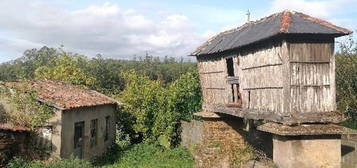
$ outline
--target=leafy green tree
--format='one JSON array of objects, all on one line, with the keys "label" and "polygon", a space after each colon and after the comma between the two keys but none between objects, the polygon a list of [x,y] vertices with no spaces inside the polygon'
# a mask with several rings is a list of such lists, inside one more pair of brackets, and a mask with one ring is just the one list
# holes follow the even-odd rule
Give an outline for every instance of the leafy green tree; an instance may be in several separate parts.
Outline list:
[{"label": "leafy green tree", "polygon": [[193,72],[189,72],[185,74],[184,74],[178,79],[171,84],[168,89],[169,90],[169,94],[168,103],[170,106],[170,110],[180,114],[180,119],[183,120],[188,120],[192,119],[193,113],[197,112],[197,111],[201,110],[202,102],[202,97],[201,88],[199,80],[199,75],[197,71],[193,69]]},{"label": "leafy green tree", "polygon": [[161,111],[165,110],[163,105],[164,95],[164,91],[161,85],[160,81],[152,81],[147,76],[139,75],[131,70],[130,72],[124,73],[123,75],[126,80],[126,86],[125,90],[121,93],[121,100],[124,104],[124,110],[131,113],[135,117],[134,120],[133,128],[136,134],[134,138],[142,138],[144,141],[152,137],[152,131],[151,129],[154,123],[155,118],[155,114]]},{"label": "leafy green tree", "polygon": [[93,86],[95,83],[95,78],[91,76],[83,70],[84,69],[79,66],[84,66],[82,65],[86,62],[83,63],[84,58],[80,56],[74,56],[69,53],[62,51],[57,59],[54,60],[54,65],[52,66],[44,66],[38,67],[35,71],[35,79],[40,80],[40,79],[55,80],[60,80],[69,82],[73,84],[80,85],[89,86]]},{"label": "leafy green tree", "polygon": [[341,43],[340,48],[340,52],[336,54],[336,79],[337,97],[337,101],[338,109],[346,114],[350,118],[350,122],[353,122],[357,129],[357,46],[351,37],[347,42]]},{"label": "leafy green tree", "polygon": [[134,71],[131,71],[123,75],[126,82],[126,86],[119,99],[124,103],[124,111],[130,113],[133,117],[132,123],[135,134],[133,138],[139,141],[153,142],[157,142],[164,147],[168,148],[177,144],[178,143],[179,135],[180,120],[184,119],[187,120],[191,119],[193,113],[201,109],[201,92],[197,72],[189,73],[182,76],[176,81],[174,83],[167,87],[162,84],[160,80],[150,80],[146,75],[140,75]]},{"label": "leafy green tree", "polygon": [[44,65],[49,66],[53,65],[53,60],[55,60],[58,56],[57,50],[53,48],[49,48],[45,46],[40,49],[34,49],[26,50],[24,53],[23,57],[17,60],[16,64],[20,65],[21,69],[18,75],[18,78],[23,79],[33,79],[34,77],[34,73],[37,68]]},{"label": "leafy green tree", "polygon": [[88,64],[86,71],[90,74],[96,78],[96,80],[95,89],[107,94],[110,95],[117,93],[122,90],[123,90],[125,82],[122,76],[120,75],[123,69],[122,68],[123,66],[120,61],[116,60],[109,59],[105,59],[100,55],[96,55],[98,56],[94,58],[89,61]]}]

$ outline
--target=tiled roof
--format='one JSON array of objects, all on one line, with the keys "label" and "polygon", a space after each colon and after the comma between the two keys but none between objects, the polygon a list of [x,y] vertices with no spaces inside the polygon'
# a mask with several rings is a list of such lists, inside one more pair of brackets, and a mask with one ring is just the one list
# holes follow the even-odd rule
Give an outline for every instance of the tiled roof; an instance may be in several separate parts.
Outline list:
[{"label": "tiled roof", "polygon": [[330,35],[334,37],[337,37],[353,33],[352,31],[332,24],[324,20],[317,18],[312,17],[302,13],[293,11],[282,11],[284,12],[277,13],[254,22],[249,22],[237,28],[219,33],[219,34],[213,37],[196,49],[191,55],[194,56],[207,55],[235,49],[261,41],[267,39],[271,38],[280,34],[317,34]]},{"label": "tiled roof", "polygon": [[17,131],[21,132],[26,131],[30,131],[30,129],[26,127],[21,126],[17,126],[6,123],[0,123],[0,130],[4,130]]},{"label": "tiled roof", "polygon": [[63,110],[81,107],[85,107],[101,105],[112,104],[118,104],[118,102],[111,98],[93,90],[82,88],[74,85],[59,81],[43,80],[38,81],[22,82],[8,82],[4,85],[11,88],[25,85],[36,90],[39,101],[47,102],[51,104],[55,107],[59,109]]}]

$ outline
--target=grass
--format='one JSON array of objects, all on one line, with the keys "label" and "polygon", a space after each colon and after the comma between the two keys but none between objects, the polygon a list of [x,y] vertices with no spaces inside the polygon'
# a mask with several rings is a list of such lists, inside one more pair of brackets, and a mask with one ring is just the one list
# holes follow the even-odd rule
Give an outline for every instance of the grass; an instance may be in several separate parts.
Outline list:
[{"label": "grass", "polygon": [[49,162],[33,161],[27,161],[23,159],[19,158],[15,158],[6,166],[9,168],[80,168],[94,168],[94,167],[91,163],[87,161],[74,158],[59,160]]},{"label": "grass", "polygon": [[50,162],[32,161],[27,161],[20,158],[16,158],[11,161],[8,165],[9,168],[75,168],[79,167],[84,168],[92,168],[96,167],[111,168],[192,168],[194,164],[194,161],[192,156],[187,149],[181,147],[170,149],[165,149],[161,147],[154,145],[141,143],[141,144],[132,145],[124,150],[122,150],[116,147],[111,150],[105,155],[92,163],[86,161],[73,158],[54,161]]},{"label": "grass", "polygon": [[190,168],[194,166],[194,161],[192,156],[187,149],[180,147],[172,149],[164,149],[155,145],[147,144],[138,144],[130,147],[126,151],[112,153],[110,152],[106,155],[112,155],[109,157],[104,157],[104,162],[100,158],[98,166],[102,166],[106,168]]}]

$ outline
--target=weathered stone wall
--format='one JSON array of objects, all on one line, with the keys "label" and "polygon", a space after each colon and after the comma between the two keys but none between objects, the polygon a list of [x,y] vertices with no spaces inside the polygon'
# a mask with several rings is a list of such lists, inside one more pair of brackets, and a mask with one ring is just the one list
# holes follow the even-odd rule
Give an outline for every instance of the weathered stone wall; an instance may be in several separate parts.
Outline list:
[{"label": "weathered stone wall", "polygon": [[227,168],[230,167],[237,167],[235,162],[239,162],[238,159],[242,159],[243,160],[250,156],[242,156],[242,158],[236,158],[239,157],[238,151],[240,151],[246,147],[242,133],[237,131],[239,126],[241,123],[238,121],[233,121],[229,124],[221,119],[212,119],[210,120],[205,120],[203,123],[203,140],[201,144],[196,148],[195,155],[196,165],[194,166],[198,168],[217,167]]},{"label": "weathered stone wall", "polygon": [[340,168],[341,166],[341,148],[341,140],[339,135],[328,135],[306,136],[282,136],[274,135],[273,142],[274,148],[273,155],[274,161],[279,167],[286,168],[297,168],[295,167],[304,168],[320,167],[329,168]]},{"label": "weathered stone wall", "polygon": [[342,135],[342,168],[357,168],[357,135]]},{"label": "weathered stone wall", "polygon": [[262,132],[252,129],[248,132],[243,130],[244,126],[243,119],[227,115],[222,115],[217,118],[205,118],[201,121],[182,122],[182,131],[181,135],[182,145],[191,149],[195,158],[195,168],[201,168],[216,167],[222,168],[241,167],[246,162],[257,157],[256,152],[251,146],[259,146],[259,149],[264,149],[268,146],[270,150],[272,145],[271,140],[271,136],[268,135],[268,141],[263,135],[263,139],[261,135]]},{"label": "weathered stone wall", "polygon": [[203,121],[193,120],[191,122],[183,121],[181,121],[181,125],[182,129],[181,134],[181,145],[184,146],[189,147],[193,145],[196,145],[202,142],[203,138],[203,130],[204,132],[203,125]]},{"label": "weathered stone wall", "polygon": [[29,137],[29,133],[27,132],[20,132],[5,130],[0,130],[0,167],[4,167],[8,161],[12,159],[15,156],[21,155],[26,152],[28,139]]}]

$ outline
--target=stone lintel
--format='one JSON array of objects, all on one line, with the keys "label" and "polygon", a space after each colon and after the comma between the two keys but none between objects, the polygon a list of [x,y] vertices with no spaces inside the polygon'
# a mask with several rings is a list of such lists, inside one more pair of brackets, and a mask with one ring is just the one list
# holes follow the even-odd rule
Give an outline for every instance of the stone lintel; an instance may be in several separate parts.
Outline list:
[{"label": "stone lintel", "polygon": [[357,134],[357,131],[341,126],[334,124],[304,124],[293,126],[285,125],[271,122],[263,124],[257,127],[258,130],[270,133],[277,135],[286,136],[292,136],[313,135],[333,135],[352,134]]}]

